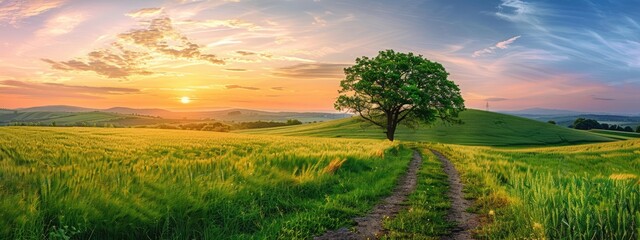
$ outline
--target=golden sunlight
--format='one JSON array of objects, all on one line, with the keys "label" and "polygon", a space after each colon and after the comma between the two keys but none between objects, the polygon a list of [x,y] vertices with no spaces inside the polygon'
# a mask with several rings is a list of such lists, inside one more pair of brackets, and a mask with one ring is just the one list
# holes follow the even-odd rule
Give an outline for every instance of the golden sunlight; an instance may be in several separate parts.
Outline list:
[{"label": "golden sunlight", "polygon": [[180,103],[186,104],[190,103],[190,98],[186,96],[182,96],[184,97],[181,97],[180,101],[182,102]]}]

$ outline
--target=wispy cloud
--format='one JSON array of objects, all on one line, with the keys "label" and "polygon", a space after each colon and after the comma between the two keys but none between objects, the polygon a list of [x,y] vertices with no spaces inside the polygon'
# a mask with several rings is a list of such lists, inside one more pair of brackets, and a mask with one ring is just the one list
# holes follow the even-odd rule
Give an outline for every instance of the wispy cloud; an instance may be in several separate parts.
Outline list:
[{"label": "wispy cloud", "polygon": [[612,101],[616,99],[613,98],[597,97],[598,96],[592,95],[592,99],[594,100],[601,101]]},{"label": "wispy cloud", "polygon": [[99,87],[76,85],[72,85],[57,83],[41,83],[12,80],[4,80],[0,82],[0,94],[5,94],[18,95],[43,98],[52,97],[88,98],[90,99],[101,98],[100,95],[112,95],[133,94],[140,93],[140,89],[131,88],[109,87]]},{"label": "wispy cloud", "polygon": [[152,17],[156,17],[162,13],[164,9],[165,8],[143,8],[126,14],[124,15],[134,18],[139,18]]},{"label": "wispy cloud", "polygon": [[9,25],[18,26],[21,21],[28,18],[39,15],[46,12],[59,7],[65,4],[66,0],[6,0],[4,1],[0,1],[0,25],[11,24]]},{"label": "wispy cloud", "polygon": [[298,64],[286,67],[283,67],[273,70],[272,74],[276,76],[286,77],[307,78],[340,78],[344,77],[343,69],[351,65],[346,64],[324,63],[305,63],[303,64]]},{"label": "wispy cloud", "polygon": [[229,68],[225,69],[226,71],[237,72],[243,72],[247,71],[247,69],[235,68]]},{"label": "wispy cloud", "polygon": [[522,37],[519,35],[497,43],[493,46],[488,47],[481,50],[476,51],[471,55],[474,57],[478,57],[480,56],[494,53],[496,50],[501,49],[506,49],[519,38]]},{"label": "wispy cloud", "polygon": [[217,20],[211,19],[209,20],[192,20],[176,21],[175,24],[181,28],[190,31],[201,29],[208,29],[222,27],[236,29],[240,28],[249,30],[254,31],[260,30],[263,28],[253,23],[243,20],[239,19]]},{"label": "wispy cloud", "polygon": [[487,98],[483,100],[485,101],[492,102],[496,102],[510,100],[506,98],[492,97],[494,98]]},{"label": "wispy cloud", "polygon": [[72,31],[86,19],[87,15],[79,12],[73,13],[65,13],[57,15],[47,20],[43,28],[42,28],[36,32],[36,36],[42,37],[53,36],[53,37],[66,34]]},{"label": "wispy cloud", "polygon": [[226,85],[225,88],[228,89],[237,89],[254,90],[260,90],[260,88],[256,87],[243,86],[239,85]]}]

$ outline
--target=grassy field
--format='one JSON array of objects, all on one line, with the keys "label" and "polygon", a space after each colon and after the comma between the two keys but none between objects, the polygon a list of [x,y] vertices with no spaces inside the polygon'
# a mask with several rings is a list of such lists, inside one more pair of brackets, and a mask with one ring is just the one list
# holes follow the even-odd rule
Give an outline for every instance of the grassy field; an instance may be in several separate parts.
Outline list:
[{"label": "grassy field", "polygon": [[7,125],[13,123],[38,123],[45,126],[54,124],[58,126],[86,124],[88,126],[104,126],[105,124],[109,124],[120,127],[125,126],[156,124],[171,122],[171,120],[156,118],[145,116],[138,116],[104,112],[21,112],[15,113],[11,112],[9,113],[0,113],[0,125]]},{"label": "grassy field", "polygon": [[[520,117],[490,112],[475,110],[468,110],[461,113],[460,117],[465,123],[461,125],[445,125],[437,123],[431,126],[422,126],[416,130],[400,127],[395,137],[399,140],[448,143],[470,145],[499,146],[565,144],[612,141],[612,139],[587,132],[567,128]],[[306,136],[375,139],[385,139],[381,129],[361,121],[356,117],[352,118],[305,125],[264,129],[256,129],[239,131],[240,133],[274,135],[299,136]]]},{"label": "grassy field", "polygon": [[640,138],[640,133],[630,132],[615,131],[609,130],[593,129],[588,131],[590,131],[590,132],[607,137],[622,140],[635,139]]},{"label": "grassy field", "polygon": [[[266,238],[305,239],[332,229],[351,226],[353,216],[362,215],[391,190],[398,176],[404,172],[411,157],[409,146],[422,149],[424,158],[417,189],[409,198],[408,208],[394,218],[385,220],[389,238],[436,239],[450,231],[452,224],[444,220],[450,204],[447,198],[447,178],[439,161],[425,149],[432,147],[445,153],[461,172],[467,196],[477,200],[473,210],[481,214],[483,226],[477,232],[479,237],[493,239],[536,238],[559,239],[638,239],[640,229],[640,140],[633,140],[580,145],[537,148],[522,145],[559,145],[613,140],[587,131],[579,131],[501,114],[471,110],[461,115],[466,124],[458,126],[433,126],[416,130],[402,129],[399,134],[400,142],[389,143],[377,128],[362,128],[362,123],[352,119],[281,128],[241,131],[248,134],[142,129],[20,127],[0,127],[0,239],[63,239],[67,237],[101,239],[221,239],[262,239]],[[416,143],[411,141],[436,141],[442,143]],[[297,135],[292,137],[266,135]]]},{"label": "grassy field", "polygon": [[462,175],[468,197],[476,199],[476,211],[482,214],[485,225],[477,232],[481,238],[496,239],[637,239],[640,235],[640,139],[619,142],[545,148],[502,149],[453,145],[433,145],[451,158]]},{"label": "grassy field", "polygon": [[31,239],[72,237],[99,239],[251,239],[278,238],[288,239],[307,238],[325,231],[351,224],[351,218],[365,212],[383,196],[390,192],[398,176],[404,172],[411,157],[411,150],[396,144],[377,140],[322,139],[318,138],[257,136],[206,132],[135,129],[16,127],[2,127],[0,134],[0,239]]}]

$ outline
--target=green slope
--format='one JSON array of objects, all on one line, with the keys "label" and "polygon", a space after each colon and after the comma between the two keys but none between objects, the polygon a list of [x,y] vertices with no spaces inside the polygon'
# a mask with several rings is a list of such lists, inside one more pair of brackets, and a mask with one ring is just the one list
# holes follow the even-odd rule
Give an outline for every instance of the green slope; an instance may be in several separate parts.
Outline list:
[{"label": "green slope", "polygon": [[[422,126],[415,130],[404,127],[399,128],[396,135],[396,139],[410,141],[423,141],[471,145],[503,146],[518,145],[550,145],[592,142],[612,141],[613,139],[586,132],[571,129],[520,117],[490,112],[475,110],[468,110],[461,113],[460,117],[465,123],[461,125],[446,125],[439,123],[427,126]],[[371,125],[363,122],[357,117],[319,123],[275,128],[246,130],[238,131],[240,133],[297,136],[360,138],[385,139],[382,130]]]},{"label": "green slope", "polygon": [[588,131],[603,136],[616,139],[624,140],[640,138],[640,133],[632,132],[627,132],[608,130],[597,129],[593,129]]},{"label": "green slope", "polygon": [[168,120],[142,116],[127,115],[115,113],[101,112],[18,112],[17,114],[11,113],[0,114],[0,125],[5,125],[18,122],[27,123],[39,123],[45,125],[49,125],[55,122],[58,126],[69,125],[74,125],[81,123],[101,125],[106,124],[112,124],[118,126],[126,126],[163,123],[170,121]]}]

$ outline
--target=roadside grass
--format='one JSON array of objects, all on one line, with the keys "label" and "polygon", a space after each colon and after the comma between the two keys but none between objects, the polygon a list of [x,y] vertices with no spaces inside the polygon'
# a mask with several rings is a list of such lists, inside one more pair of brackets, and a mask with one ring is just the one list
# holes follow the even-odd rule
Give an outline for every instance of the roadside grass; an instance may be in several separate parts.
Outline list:
[{"label": "roadside grass", "polygon": [[448,176],[444,173],[442,164],[435,155],[426,150],[422,152],[423,162],[418,173],[418,182],[416,190],[409,196],[408,207],[399,213],[395,218],[387,219],[384,223],[385,228],[389,231],[384,239],[440,239],[440,236],[447,235],[454,224],[447,221],[446,217],[451,206],[447,193],[449,188],[448,181]]},{"label": "roadside grass", "polygon": [[321,139],[322,138],[258,136],[224,133],[146,129],[2,127],[0,134],[0,239],[49,239],[69,237],[83,239],[307,239],[326,231],[351,225],[353,217],[363,215],[384,196],[390,194],[398,178],[406,169],[412,154],[411,150],[399,144],[376,140]]},{"label": "roadside grass", "polygon": [[640,165],[640,140],[630,140],[621,142],[593,144],[575,146],[540,148],[504,149],[436,144],[431,146],[446,154],[454,163],[460,172],[465,188],[466,197],[475,199],[474,211],[480,213],[482,225],[477,232],[478,238],[487,239],[636,239],[640,236]]}]

